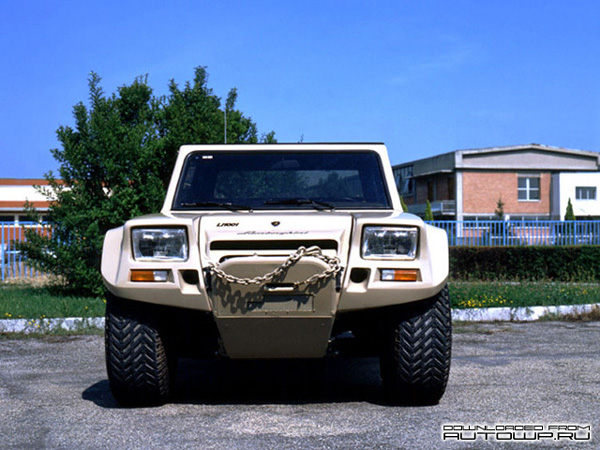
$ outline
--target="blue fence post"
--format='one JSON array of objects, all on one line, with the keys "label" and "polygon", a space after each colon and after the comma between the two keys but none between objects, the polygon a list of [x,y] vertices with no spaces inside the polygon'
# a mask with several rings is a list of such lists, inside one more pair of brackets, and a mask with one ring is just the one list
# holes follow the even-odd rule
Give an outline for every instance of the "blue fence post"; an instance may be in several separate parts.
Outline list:
[{"label": "blue fence post", "polygon": [[0,246],[1,260],[1,279],[3,283],[5,279],[5,264],[6,250],[4,240],[5,240],[4,235],[5,232],[4,227],[4,223],[0,223],[1,235],[1,242]]},{"label": "blue fence post", "polygon": [[22,278],[21,272],[21,268],[19,263],[17,263],[17,255],[14,250],[14,246],[12,244],[17,237],[17,229],[18,231],[16,224],[12,227],[12,239],[11,239],[9,244],[11,247],[11,251],[13,271],[13,277],[17,277],[17,272],[18,274],[18,278]]}]

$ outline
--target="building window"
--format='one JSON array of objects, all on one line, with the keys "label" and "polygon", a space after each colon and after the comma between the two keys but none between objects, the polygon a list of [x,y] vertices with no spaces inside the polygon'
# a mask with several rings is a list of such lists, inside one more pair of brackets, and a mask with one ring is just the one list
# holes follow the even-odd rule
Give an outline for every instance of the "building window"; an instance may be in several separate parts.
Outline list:
[{"label": "building window", "polygon": [[447,179],[447,190],[448,188],[447,199],[450,200],[455,200],[455,180],[454,176],[449,176]]},{"label": "building window", "polygon": [[431,202],[435,201],[436,199],[436,184],[434,179],[429,179],[426,181],[427,193],[427,200]]},{"label": "building window", "polygon": [[518,201],[539,201],[541,197],[540,196],[540,175],[520,175],[518,179]]},{"label": "building window", "polygon": [[414,195],[414,188],[413,169],[413,165],[398,168],[394,170],[394,176],[399,194],[405,197]]},{"label": "building window", "polygon": [[0,215],[0,223],[11,223],[15,222],[16,217],[14,216],[16,215]]},{"label": "building window", "polygon": [[576,187],[576,200],[596,200],[596,187]]}]

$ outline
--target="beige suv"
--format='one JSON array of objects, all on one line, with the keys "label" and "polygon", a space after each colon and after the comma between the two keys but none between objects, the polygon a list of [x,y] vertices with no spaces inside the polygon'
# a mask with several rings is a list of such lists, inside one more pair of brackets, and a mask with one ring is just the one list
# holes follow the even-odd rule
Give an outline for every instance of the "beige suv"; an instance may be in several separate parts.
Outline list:
[{"label": "beige suv", "polygon": [[354,354],[379,356],[383,386],[389,402],[409,404],[436,404],[444,393],[449,373],[451,346],[451,314],[446,281],[448,273],[448,246],[446,233],[403,211],[384,144],[261,144],[253,145],[182,145],[161,213],[135,218],[106,234],[102,257],[102,275],[107,288],[106,351],[108,377],[114,397],[124,405],[160,404],[169,400],[178,356],[245,358],[318,358],[352,348]]}]

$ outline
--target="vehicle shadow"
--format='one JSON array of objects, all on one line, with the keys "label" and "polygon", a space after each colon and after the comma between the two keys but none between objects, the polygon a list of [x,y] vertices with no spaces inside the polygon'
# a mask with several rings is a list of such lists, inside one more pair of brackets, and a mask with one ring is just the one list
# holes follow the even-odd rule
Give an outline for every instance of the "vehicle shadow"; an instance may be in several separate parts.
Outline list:
[{"label": "vehicle shadow", "polygon": [[[378,358],[354,358],[332,357],[313,360],[208,360],[180,359],[177,370],[177,378],[171,403],[176,404],[211,404],[215,405],[244,404],[295,404],[365,402],[382,405],[386,404],[382,393]],[[119,408],[118,404],[111,394],[108,380],[102,380],[87,388],[82,394],[82,398],[104,408]]]}]

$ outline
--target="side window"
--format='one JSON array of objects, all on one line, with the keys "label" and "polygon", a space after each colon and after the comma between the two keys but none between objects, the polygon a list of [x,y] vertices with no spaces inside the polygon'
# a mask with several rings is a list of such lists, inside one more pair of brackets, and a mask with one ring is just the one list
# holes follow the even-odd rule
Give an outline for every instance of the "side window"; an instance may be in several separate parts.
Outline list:
[{"label": "side window", "polygon": [[576,187],[576,200],[596,200],[596,187]]}]

